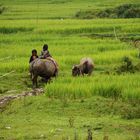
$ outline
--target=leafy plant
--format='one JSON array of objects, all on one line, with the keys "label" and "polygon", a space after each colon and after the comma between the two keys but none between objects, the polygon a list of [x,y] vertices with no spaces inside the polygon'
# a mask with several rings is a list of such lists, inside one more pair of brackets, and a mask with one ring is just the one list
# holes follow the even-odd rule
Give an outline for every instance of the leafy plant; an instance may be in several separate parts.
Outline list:
[{"label": "leafy plant", "polygon": [[139,5],[131,4],[124,4],[122,5],[121,5],[117,7],[109,9],[99,10],[100,11],[95,10],[79,11],[77,12],[75,16],[76,18],[85,19],[100,18],[140,18],[140,7]]}]

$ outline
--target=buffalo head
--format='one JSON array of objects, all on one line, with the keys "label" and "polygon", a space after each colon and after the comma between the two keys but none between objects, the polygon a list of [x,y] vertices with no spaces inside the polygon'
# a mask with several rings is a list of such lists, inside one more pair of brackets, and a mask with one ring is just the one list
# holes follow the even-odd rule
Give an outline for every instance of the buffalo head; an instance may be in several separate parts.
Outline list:
[{"label": "buffalo head", "polygon": [[78,65],[74,65],[72,69],[72,76],[75,76],[80,75],[81,72],[79,66]]}]

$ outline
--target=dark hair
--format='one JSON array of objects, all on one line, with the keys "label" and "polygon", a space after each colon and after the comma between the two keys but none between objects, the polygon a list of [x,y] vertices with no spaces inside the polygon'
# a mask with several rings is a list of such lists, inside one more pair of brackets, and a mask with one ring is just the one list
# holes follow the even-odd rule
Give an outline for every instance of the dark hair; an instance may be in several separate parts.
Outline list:
[{"label": "dark hair", "polygon": [[48,50],[48,45],[46,44],[44,44],[43,48],[44,52],[46,50]]},{"label": "dark hair", "polygon": [[33,48],[32,53],[37,53],[37,51],[38,50],[34,49]]}]

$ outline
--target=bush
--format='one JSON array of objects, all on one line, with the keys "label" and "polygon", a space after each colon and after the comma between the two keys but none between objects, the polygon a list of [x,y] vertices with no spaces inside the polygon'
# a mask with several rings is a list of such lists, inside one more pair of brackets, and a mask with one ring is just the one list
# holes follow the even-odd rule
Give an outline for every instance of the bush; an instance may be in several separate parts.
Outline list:
[{"label": "bush", "polygon": [[139,6],[134,5],[130,4],[125,4],[120,6],[116,8],[115,8],[114,12],[116,13],[118,18],[139,18],[140,16],[140,10]]},{"label": "bush", "polygon": [[140,18],[140,7],[139,5],[131,4],[125,4],[123,5],[122,5],[112,9],[107,9],[100,11],[91,10],[87,11],[81,11],[77,12],[75,16],[76,18],[85,19],[100,18]]},{"label": "bush", "polygon": [[119,67],[115,68],[115,70],[118,74],[125,73],[125,72],[128,73],[129,72],[130,73],[134,73],[138,71],[140,71],[140,63],[137,63],[135,66],[132,61],[129,57],[125,56],[123,59],[123,61],[121,65]]},{"label": "bush", "polygon": [[116,67],[116,72],[119,74],[126,72],[134,73],[135,72],[135,68],[130,58],[126,56],[123,58],[123,63],[122,61],[121,67],[120,65],[117,69]]},{"label": "bush", "polygon": [[98,12],[96,16],[100,18],[102,18],[107,17],[107,18],[111,17],[112,10],[111,9],[108,9]]}]

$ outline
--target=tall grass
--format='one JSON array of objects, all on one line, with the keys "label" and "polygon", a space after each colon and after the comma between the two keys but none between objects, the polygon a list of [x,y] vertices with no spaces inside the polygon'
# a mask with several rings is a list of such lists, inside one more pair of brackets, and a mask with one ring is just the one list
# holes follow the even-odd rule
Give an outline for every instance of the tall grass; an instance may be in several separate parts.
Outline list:
[{"label": "tall grass", "polygon": [[[140,89],[140,77],[139,73],[119,75],[105,74],[105,71],[113,69],[121,63],[124,56],[130,57],[135,64],[139,61],[138,52],[129,42],[122,42],[118,39],[125,36],[134,37],[137,33],[137,38],[139,38],[140,27],[139,25],[140,19],[108,19],[80,20],[74,19],[75,13],[80,10],[101,9],[110,8],[125,3],[139,3],[139,0],[106,0],[101,1],[97,0],[38,0],[39,4],[39,7],[36,0],[2,0],[0,1],[6,9],[0,16],[0,76],[2,77],[0,80],[0,95],[20,93],[24,91],[31,90],[32,83],[28,74],[29,63],[28,63],[32,48],[33,49],[38,49],[38,56],[42,48],[43,44],[47,43],[49,46],[49,51],[59,64],[59,75],[52,83],[45,85],[45,93],[48,98],[44,98],[44,96],[30,97],[18,100],[9,105],[3,113],[0,116],[1,123],[0,124],[1,138],[8,139],[62,139],[62,135],[69,136],[69,138],[64,137],[63,139],[73,139],[73,132],[77,131],[79,135],[79,139],[84,139],[87,134],[87,129],[90,125],[93,130],[94,128],[93,139],[102,139],[105,132],[109,132],[109,139],[129,139],[135,135],[139,130],[138,120],[134,120],[139,117]],[[91,57],[95,64],[95,69],[91,77],[71,77],[71,69],[74,64],[78,64],[82,57]],[[111,34],[112,38],[96,38],[95,34],[106,35]],[[130,121],[120,119],[118,116],[123,109],[122,117],[129,119],[135,119]],[[74,124],[73,129],[69,127],[70,118],[74,119]],[[5,76],[4,75],[10,71],[14,71],[14,73]],[[114,31],[114,26],[117,34],[117,39],[115,38]],[[119,100],[123,100],[131,102],[133,104],[130,104]],[[56,100],[52,100],[52,98],[56,98]],[[77,98],[79,100],[72,101]]]},{"label": "tall grass", "polygon": [[[43,45],[46,42],[49,46],[49,51],[59,64],[59,78],[55,80],[52,84],[46,86],[46,92],[48,96],[52,97],[61,98],[66,97],[74,99],[75,98],[87,97],[87,98],[95,95],[99,95],[116,99],[118,98],[129,99],[139,99],[139,84],[137,83],[139,79],[139,74],[120,76],[115,76],[111,75],[109,76],[100,74],[101,71],[105,71],[109,69],[112,69],[121,63],[123,57],[126,56],[130,57],[136,64],[139,60],[137,56],[138,53],[136,49],[131,46],[130,43],[126,43],[122,42],[118,39],[113,38],[90,38],[86,35],[99,34],[107,34],[109,33],[114,34],[114,27],[115,27],[117,35],[127,35],[139,33],[139,19],[107,19],[85,20],[68,19],[64,20],[42,20],[40,19],[37,24],[36,19],[24,20],[24,16],[21,16],[22,20],[1,20],[0,29],[0,72],[5,73],[13,70],[18,73],[23,72],[27,72],[29,68],[29,58],[31,54],[31,50],[35,48],[38,50],[38,55],[39,55]],[[81,77],[75,78],[71,77],[71,69],[74,64],[78,64],[82,57],[91,57],[95,64],[95,71],[94,73],[95,77]],[[29,5],[30,8],[28,12],[30,11],[35,11],[35,9]],[[1,18],[9,17],[6,13]],[[13,15],[12,19],[13,18],[18,18],[18,16]],[[28,19],[31,15],[33,19],[34,17],[31,12]],[[16,9],[20,11],[20,6]],[[137,84],[132,84],[133,82]]]},{"label": "tall grass", "polygon": [[[124,43],[118,40],[111,39],[91,39],[87,37],[77,35],[77,33],[73,32],[74,36],[67,35],[63,36],[62,34],[57,34],[57,30],[60,30],[61,24],[64,26],[62,30],[69,24],[72,31],[74,27],[75,29],[74,23],[76,24],[78,20],[72,20],[70,24],[70,20],[63,21],[59,23],[58,20],[48,20],[48,22],[42,20],[42,25],[48,29],[51,23],[55,25],[56,24],[56,32],[48,34],[48,33],[41,34],[36,32],[40,27],[34,27],[32,20],[28,22],[22,21],[22,20],[15,25],[13,25],[13,21],[11,21],[6,25],[4,20],[0,29],[4,30],[0,35],[0,44],[1,42],[0,50],[1,54],[0,55],[0,59],[1,71],[8,71],[12,69],[19,71],[28,70],[28,60],[31,54],[31,50],[35,48],[38,50],[38,56],[41,50],[44,43],[49,43],[49,49],[52,55],[58,62],[60,69],[63,73],[72,71],[71,70],[72,65],[80,62],[78,61],[83,57],[90,57],[94,60],[97,70],[99,65],[102,66],[102,69],[108,65],[108,69],[111,65],[113,66],[119,64],[121,60],[124,56],[130,56],[133,60],[137,61],[137,51],[129,44]],[[29,23],[25,27],[25,29],[30,29],[35,28],[32,32],[28,30],[27,31],[19,32],[18,31],[21,27],[21,25],[24,26],[26,22]],[[79,21],[79,25],[83,25],[85,23],[89,23],[85,26],[90,25],[93,21],[83,21]],[[7,56],[11,58],[9,61],[3,59]],[[13,34],[8,34],[10,29],[12,29]],[[99,22],[103,22],[100,19]],[[116,21],[114,19],[114,24]],[[12,26],[10,28],[10,23]],[[5,29],[7,30],[5,33]],[[132,22],[130,18],[131,23]],[[95,22],[97,25],[96,21]],[[84,32],[86,31],[81,31]],[[108,21],[107,22],[108,25]]]},{"label": "tall grass", "polygon": [[[84,33],[82,34],[93,33],[114,33],[114,26],[116,29],[116,33],[118,34],[135,33],[139,33],[139,19],[105,19],[87,20],[78,20],[74,19],[56,20],[39,20],[37,24],[36,20],[31,20],[31,19],[29,20],[0,20],[2,21],[0,26],[6,29],[11,28],[26,28],[30,29],[34,28],[34,32],[37,33],[43,34],[46,33],[50,34],[51,33],[64,34],[68,35],[73,34],[79,34]],[[16,25],[15,23],[16,21]]]},{"label": "tall grass", "polygon": [[[114,52],[107,52],[95,54],[85,53],[86,54],[80,54],[76,56],[69,55],[65,56],[59,55],[53,55],[57,62],[58,62],[60,70],[59,72],[65,73],[66,72],[71,72],[71,69],[74,64],[78,64],[81,58],[84,57],[89,56],[93,59],[96,66],[95,67],[97,70],[100,66],[101,67],[105,70],[111,69],[115,68],[118,64],[119,65],[122,60],[123,57],[126,56],[130,56],[135,60],[136,60],[135,55],[136,57],[136,51],[118,51]],[[9,50],[5,51],[1,57],[0,62],[1,69],[0,71],[5,71],[5,72],[10,70],[23,71],[27,71],[29,66],[29,58],[31,54],[30,55],[31,48],[27,54],[24,54],[23,50],[22,49],[18,49],[14,51],[16,52],[11,52],[11,55],[8,55],[9,54]],[[20,54],[16,54],[17,51]],[[11,56],[8,58],[6,57]],[[7,51],[7,54],[6,53]],[[107,66],[107,69],[106,68]]]},{"label": "tall grass", "polygon": [[136,100],[140,101],[140,94],[139,90],[140,84],[139,82],[140,78],[138,75],[139,74],[134,75],[130,75],[129,74],[120,76],[116,75],[98,75],[90,77],[77,77],[75,78],[71,77],[67,77],[67,76],[56,79],[53,83],[49,84],[46,85],[46,96],[56,98],[65,98],[72,99],[89,98],[93,96],[98,95],[105,97],[110,97],[114,99],[123,98],[121,99],[132,100]]}]

